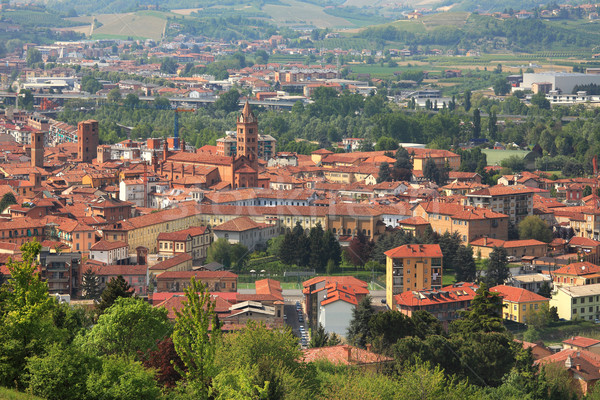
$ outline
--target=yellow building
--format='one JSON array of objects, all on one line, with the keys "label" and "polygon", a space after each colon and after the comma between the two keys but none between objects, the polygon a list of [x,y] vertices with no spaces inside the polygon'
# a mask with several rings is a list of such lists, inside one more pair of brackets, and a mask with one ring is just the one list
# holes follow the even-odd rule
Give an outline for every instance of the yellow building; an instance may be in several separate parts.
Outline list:
[{"label": "yellow building", "polygon": [[413,160],[413,171],[423,171],[426,163],[430,159],[432,159],[438,168],[448,166],[452,171],[456,171],[460,168],[461,158],[459,155],[447,150],[415,148],[406,148],[410,153],[414,153]]},{"label": "yellow building", "polygon": [[550,302],[550,306],[557,307],[559,318],[563,318],[567,320],[571,320],[575,318],[589,320],[593,321],[600,318],[600,284],[591,284],[579,286],[566,286],[558,287],[553,293]]},{"label": "yellow building", "polygon": [[521,323],[526,323],[530,314],[538,311],[549,304],[549,299],[527,290],[510,286],[502,285],[491,287],[489,292],[495,292],[499,293],[503,300],[503,318],[509,320]]},{"label": "yellow building", "polygon": [[437,289],[441,288],[442,280],[442,260],[443,256],[439,244],[428,244],[424,245],[405,245],[386,251],[386,300],[389,308],[394,309],[394,296],[408,290],[415,291],[429,289]]}]

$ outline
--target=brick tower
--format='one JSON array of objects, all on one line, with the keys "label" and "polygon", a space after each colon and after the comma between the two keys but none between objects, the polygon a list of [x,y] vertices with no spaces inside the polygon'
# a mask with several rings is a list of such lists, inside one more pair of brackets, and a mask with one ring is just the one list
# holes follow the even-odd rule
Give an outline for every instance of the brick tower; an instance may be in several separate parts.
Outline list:
[{"label": "brick tower", "polygon": [[258,121],[251,109],[247,100],[241,114],[237,117],[237,156],[244,156],[254,164],[257,163],[258,157]]},{"label": "brick tower", "polygon": [[91,163],[97,154],[97,147],[99,143],[99,136],[98,121],[92,120],[78,122],[77,138],[78,136],[78,159],[83,162]]},{"label": "brick tower", "polygon": [[35,130],[31,134],[31,166],[36,167],[43,168],[44,158],[44,132]]}]

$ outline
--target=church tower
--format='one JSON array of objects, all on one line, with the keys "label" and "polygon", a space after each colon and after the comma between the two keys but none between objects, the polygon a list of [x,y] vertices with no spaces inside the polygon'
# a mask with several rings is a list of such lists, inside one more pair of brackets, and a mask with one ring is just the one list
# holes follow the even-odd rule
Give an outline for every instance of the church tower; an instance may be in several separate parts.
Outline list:
[{"label": "church tower", "polygon": [[258,123],[256,117],[250,108],[248,101],[247,100],[241,114],[237,117],[237,156],[244,156],[254,164],[258,162]]}]

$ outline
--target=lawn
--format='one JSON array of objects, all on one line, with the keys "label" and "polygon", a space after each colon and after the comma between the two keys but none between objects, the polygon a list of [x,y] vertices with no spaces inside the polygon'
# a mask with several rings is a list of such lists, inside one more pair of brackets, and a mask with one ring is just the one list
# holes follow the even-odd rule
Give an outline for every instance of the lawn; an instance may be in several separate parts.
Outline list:
[{"label": "lawn", "polygon": [[28,394],[16,391],[17,390],[0,387],[0,399],[5,400],[42,400],[42,398]]},{"label": "lawn", "polygon": [[523,158],[530,152],[523,150],[503,150],[485,149],[481,151],[487,156],[487,165],[500,165],[501,161],[515,155]]},{"label": "lawn", "polygon": [[456,281],[456,277],[454,272],[444,272],[442,278],[442,286],[446,286],[454,284]]}]

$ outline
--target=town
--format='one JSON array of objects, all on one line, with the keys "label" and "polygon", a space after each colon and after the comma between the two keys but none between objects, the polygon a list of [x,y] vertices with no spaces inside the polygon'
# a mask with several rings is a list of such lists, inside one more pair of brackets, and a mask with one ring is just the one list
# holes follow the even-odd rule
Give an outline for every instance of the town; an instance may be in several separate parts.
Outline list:
[{"label": "town", "polygon": [[245,12],[216,4],[197,9],[141,3],[113,14],[84,13],[76,2],[62,6],[4,1],[0,5],[0,158],[0,398],[69,399],[285,399],[405,398],[410,399],[600,399],[600,212],[600,107],[600,74],[595,34],[599,4],[551,4],[522,9],[488,7],[468,9],[390,4],[359,7],[284,0],[285,6],[314,13],[282,21],[275,11],[282,4],[253,4]]}]

